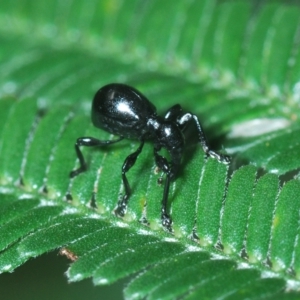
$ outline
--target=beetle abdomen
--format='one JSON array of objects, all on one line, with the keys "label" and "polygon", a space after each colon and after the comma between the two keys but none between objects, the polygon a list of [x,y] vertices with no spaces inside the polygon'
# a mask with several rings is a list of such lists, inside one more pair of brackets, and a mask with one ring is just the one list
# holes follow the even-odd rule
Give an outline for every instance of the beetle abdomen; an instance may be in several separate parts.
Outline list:
[{"label": "beetle abdomen", "polygon": [[94,97],[92,107],[92,121],[95,126],[103,129],[111,133],[129,138],[138,138],[146,131],[147,121],[150,116],[156,116],[156,108],[148,99],[139,92],[133,88],[129,90],[126,85],[118,84],[110,84],[100,88]]}]

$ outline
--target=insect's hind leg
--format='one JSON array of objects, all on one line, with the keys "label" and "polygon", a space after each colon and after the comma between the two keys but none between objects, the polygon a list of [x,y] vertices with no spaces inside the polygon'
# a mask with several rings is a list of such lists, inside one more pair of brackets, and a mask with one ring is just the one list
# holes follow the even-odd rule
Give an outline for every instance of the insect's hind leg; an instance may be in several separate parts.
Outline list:
[{"label": "insect's hind leg", "polygon": [[70,177],[72,178],[78,175],[83,172],[87,169],[86,163],[81,150],[80,151],[80,146],[94,147],[95,146],[104,146],[116,143],[122,140],[124,138],[122,137],[118,138],[120,139],[114,140],[101,140],[91,137],[82,137],[78,138],[75,144],[75,149],[78,160],[79,158],[80,167],[77,169],[70,172]]},{"label": "insect's hind leg", "polygon": [[144,144],[144,141],[142,140],[140,145],[137,150],[129,155],[125,160],[122,167],[122,178],[125,191],[125,194],[122,198],[118,203],[116,208],[113,212],[118,216],[122,217],[125,215],[127,208],[128,201],[131,193],[130,185],[126,176],[126,173],[132,168],[135,163],[138,156],[141,152],[143,148]]}]

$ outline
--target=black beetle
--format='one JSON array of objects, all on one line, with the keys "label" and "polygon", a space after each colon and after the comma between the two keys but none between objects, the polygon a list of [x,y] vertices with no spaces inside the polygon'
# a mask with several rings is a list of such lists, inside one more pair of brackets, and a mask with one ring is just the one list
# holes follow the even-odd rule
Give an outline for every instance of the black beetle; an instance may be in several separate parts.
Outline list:
[{"label": "black beetle", "polygon": [[[164,117],[158,116],[156,111],[156,107],[142,94],[134,88],[124,84],[113,83],[100,88],[94,97],[92,105],[91,116],[93,125],[97,127],[105,130],[120,137],[115,140],[99,140],[92,137],[82,137],[78,138],[75,144],[76,153],[80,163],[80,167],[69,174],[71,178],[86,170],[86,164],[79,146],[102,146],[112,144],[120,141],[125,138],[140,140],[140,145],[137,150],[129,155],[125,160],[122,167],[122,178],[125,190],[125,194],[118,203],[114,211],[116,215],[122,217],[125,215],[129,198],[131,191],[126,175],[129,170],[135,163],[138,156],[142,151],[145,141],[149,140],[153,142],[154,146],[154,155],[156,164],[166,175],[162,203],[161,217],[163,226],[171,231],[171,227],[172,221],[167,212],[167,205],[170,183],[177,175],[183,153],[185,143],[184,130],[191,121],[195,122],[197,129],[198,139],[205,153],[223,163],[228,164],[230,160],[229,156],[218,154],[210,149],[200,123],[196,115],[189,113],[184,113],[180,105],[174,105],[169,109]],[[170,162],[158,153],[164,147],[169,153],[171,158]]]}]

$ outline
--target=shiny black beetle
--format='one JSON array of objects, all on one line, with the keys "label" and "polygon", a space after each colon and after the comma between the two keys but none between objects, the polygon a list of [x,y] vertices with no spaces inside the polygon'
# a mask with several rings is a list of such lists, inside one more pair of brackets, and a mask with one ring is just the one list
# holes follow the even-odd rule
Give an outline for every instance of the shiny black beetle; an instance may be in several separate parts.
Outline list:
[{"label": "shiny black beetle", "polygon": [[[70,173],[71,178],[86,170],[86,164],[79,146],[102,146],[112,144],[120,141],[125,138],[134,139],[138,139],[140,144],[136,151],[130,154],[125,160],[122,167],[122,178],[125,190],[125,195],[118,203],[114,212],[118,216],[122,217],[125,215],[129,198],[131,191],[126,175],[129,170],[135,163],[138,156],[142,151],[145,141],[149,140],[153,142],[154,146],[154,156],[157,167],[163,171],[166,175],[162,203],[161,217],[163,226],[170,230],[172,222],[171,218],[167,212],[167,205],[170,183],[177,175],[183,153],[185,142],[183,132],[186,127],[191,121],[195,122],[197,129],[198,139],[205,153],[223,163],[228,164],[230,160],[229,156],[218,154],[210,149],[208,145],[201,125],[196,115],[189,113],[184,113],[180,105],[175,105],[170,108],[164,117],[158,116],[156,112],[156,107],[143,95],[135,89],[127,85],[114,83],[116,84],[109,84],[99,89],[93,100],[91,114],[93,125],[97,127],[105,130],[120,137],[115,140],[99,140],[92,137],[81,137],[77,139],[75,146],[76,153],[80,163],[80,167]],[[158,153],[161,148],[165,148],[169,153],[171,158],[170,162]]]}]

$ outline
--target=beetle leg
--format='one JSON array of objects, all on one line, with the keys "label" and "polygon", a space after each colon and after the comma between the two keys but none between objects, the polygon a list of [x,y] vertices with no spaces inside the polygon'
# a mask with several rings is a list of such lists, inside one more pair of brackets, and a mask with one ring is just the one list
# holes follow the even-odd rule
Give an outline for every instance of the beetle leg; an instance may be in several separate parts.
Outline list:
[{"label": "beetle leg", "polygon": [[124,138],[122,137],[118,138],[120,139],[114,140],[104,140],[106,141],[96,139],[92,137],[80,137],[82,138],[78,138],[75,144],[75,149],[77,156],[79,160],[80,166],[79,168],[70,172],[70,177],[72,178],[78,175],[83,172],[87,169],[85,160],[83,156],[81,149],[80,151],[80,146],[86,146],[90,147],[97,146],[104,146],[112,144],[120,141]]},{"label": "beetle leg", "polygon": [[126,174],[135,163],[138,156],[141,152],[143,148],[144,144],[144,141],[142,140],[140,145],[137,150],[129,155],[125,160],[122,167],[122,178],[125,190],[125,194],[122,199],[118,202],[117,206],[114,212],[117,216],[123,217],[125,215],[129,198],[131,191],[130,187]]},{"label": "beetle leg", "polygon": [[166,228],[171,232],[172,230],[172,220],[170,216],[168,215],[167,210],[168,197],[171,178],[171,169],[168,162],[166,158],[158,154],[158,149],[154,149],[154,153],[156,164],[166,175],[166,179],[164,187],[163,197],[162,202],[161,215],[162,225]]},{"label": "beetle leg", "polygon": [[225,164],[229,164],[231,159],[228,155],[219,154],[212,150],[210,148],[208,145],[207,140],[201,125],[196,115],[189,113],[187,113],[180,117],[181,118],[177,121],[180,126],[184,126],[188,121],[194,120],[195,123],[197,127],[199,141],[204,151],[207,155],[212,157],[216,159],[220,162]]}]

